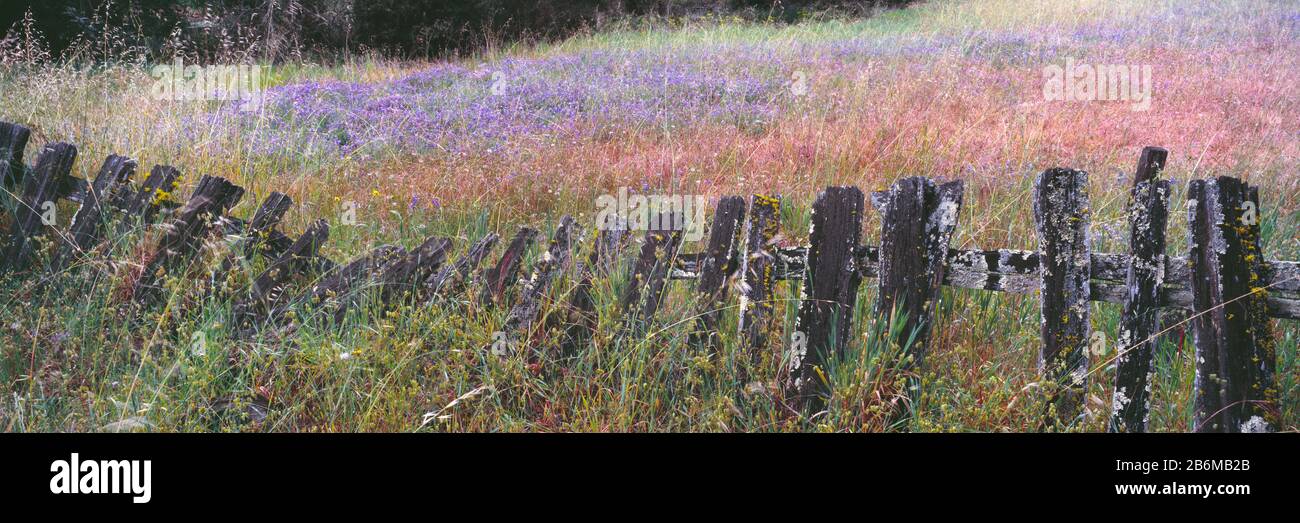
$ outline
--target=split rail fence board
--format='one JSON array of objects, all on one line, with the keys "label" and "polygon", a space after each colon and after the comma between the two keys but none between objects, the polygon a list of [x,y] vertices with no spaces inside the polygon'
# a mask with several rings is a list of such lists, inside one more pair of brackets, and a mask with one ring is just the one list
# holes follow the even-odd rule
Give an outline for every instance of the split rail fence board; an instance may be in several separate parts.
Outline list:
[{"label": "split rail fence board", "polygon": [[53,212],[52,206],[59,198],[57,194],[59,180],[69,175],[77,155],[76,146],[62,142],[46,145],[30,173],[23,178],[22,187],[8,241],[0,258],[0,270],[21,270],[26,268],[34,254],[37,238],[43,235],[47,212]]},{"label": "split rail fence board", "polygon": [[[750,200],[749,211],[745,224],[746,238],[743,244],[745,250],[741,254],[741,265],[740,270],[742,289],[739,305],[739,327],[742,348],[748,350],[752,359],[761,361],[763,354],[759,351],[768,346],[768,339],[773,336],[774,294],[778,260],[775,242],[780,230],[780,210],[781,200],[779,196],[753,195]],[[683,262],[692,257],[683,257]],[[802,275],[802,263],[799,270]],[[801,253],[799,259],[806,255]]]},{"label": "split rail fence board", "polygon": [[850,340],[853,311],[856,304],[860,276],[855,266],[856,258],[854,250],[860,241],[865,202],[864,194],[856,187],[828,187],[819,195],[812,208],[806,276],[803,280],[795,329],[790,342],[788,375],[785,381],[786,398],[799,408],[820,409],[829,393],[827,361],[842,357]]},{"label": "split rail fence board", "polygon": [[1153,361],[1160,321],[1160,289],[1166,279],[1166,231],[1170,188],[1169,181],[1157,179],[1167,159],[1167,150],[1155,147],[1146,147],[1142,151],[1135,174],[1128,215],[1130,228],[1129,248],[1130,252],[1125,284],[1127,293],[1120,322],[1120,332],[1117,338],[1116,376],[1112,402],[1112,413],[1107,429],[1112,432],[1146,432],[1151,398],[1150,387],[1154,377]]},{"label": "split rail fence board", "polygon": [[[945,264],[944,285],[949,287],[1022,294],[1037,292],[1041,275],[1038,252],[1012,249],[983,250],[979,249],[949,249]],[[1265,260],[1260,270],[1261,285],[1268,288],[1267,311],[1270,317],[1300,321],[1300,262]],[[1089,301],[1123,304],[1127,298],[1126,269],[1130,256],[1123,254],[1092,253]],[[1159,307],[1191,310],[1193,306],[1190,265],[1186,256],[1173,257],[1165,256],[1164,269],[1165,280],[1159,291]],[[803,275],[803,257],[807,255],[804,247],[774,249],[773,280],[800,280]],[[877,246],[864,246],[857,249],[858,268],[863,278],[875,278],[879,269]],[[696,255],[682,255],[670,276],[676,280],[698,279]]]},{"label": "split rail fence board", "polygon": [[738,196],[730,196],[721,199],[716,209],[705,251],[701,253],[700,274],[696,289],[698,306],[696,326],[691,336],[692,345],[710,349],[717,345],[718,338],[718,327],[723,310],[721,306],[726,300],[729,288],[727,281],[739,265],[738,248],[743,230],[742,226],[745,213],[745,200]]},{"label": "split rail fence board", "polygon": [[[923,177],[906,178],[870,199],[882,215],[882,246],[859,245],[865,198],[857,187],[830,187],[814,201],[809,247],[779,247],[781,198],[776,196],[724,197],[718,204],[704,253],[681,253],[682,231],[664,225],[667,214],[646,231],[620,305],[626,317],[620,336],[632,335],[654,320],[671,279],[695,279],[696,318],[689,334],[692,346],[713,349],[729,289],[736,286],[739,342],[747,357],[761,361],[775,337],[773,296],[777,280],[800,281],[800,302],[781,383],[786,403],[808,413],[822,407],[831,393],[825,365],[848,349],[860,280],[878,277],[877,316],[904,313],[906,324],[894,341],[911,347],[911,366],[922,367],[941,286],[1041,295],[1041,373],[1057,382],[1054,415],[1044,417],[1046,425],[1076,423],[1088,372],[1089,300],[1123,304],[1109,431],[1146,431],[1153,351],[1162,308],[1191,309],[1196,357],[1194,431],[1268,431],[1276,429],[1276,358],[1270,317],[1300,320],[1300,262],[1262,259],[1259,189],[1227,176],[1189,184],[1189,254],[1184,257],[1167,256],[1164,234],[1168,219],[1169,182],[1158,179],[1168,153],[1147,147],[1138,161],[1129,210],[1131,254],[1090,253],[1086,172],[1052,168],[1039,175],[1033,199],[1040,251],[955,249],[949,246],[962,202],[960,182],[937,184]],[[326,220],[316,220],[296,239],[276,229],[293,202],[281,193],[271,193],[248,222],[227,214],[243,195],[243,189],[222,178],[203,176],[184,205],[168,214],[130,297],[141,306],[155,305],[165,277],[195,272],[181,266],[218,233],[235,237],[231,250],[210,278],[216,284],[240,261],[261,257],[271,263],[238,298],[233,310],[240,337],[283,323],[291,306],[336,321],[367,297],[386,309],[404,303],[420,306],[465,293],[506,314],[505,328],[516,341],[557,320],[566,327],[556,343],[564,355],[572,355],[594,336],[597,321],[592,285],[616,270],[627,226],[602,227],[585,262],[573,263],[582,240],[573,218],[562,217],[546,250],[529,269],[523,263],[538,230],[523,226],[493,266],[477,271],[500,238],[492,232],[466,249],[454,264],[446,264],[453,245],[449,238],[429,237],[417,247],[382,246],[341,266],[319,253],[330,232]],[[1,252],[0,267],[22,272],[35,258],[32,243],[42,236],[59,237],[49,269],[75,269],[71,261],[95,255],[111,220],[147,225],[175,202],[159,193],[175,191],[180,172],[169,166],[155,166],[139,187],[130,184],[135,161],[110,155],[90,184],[69,175],[77,150],[69,144],[48,144],[30,169],[21,160],[29,134],[23,127],[0,122],[0,173],[19,201]],[[81,204],[64,234],[46,234],[51,226],[39,212],[61,198]],[[554,288],[568,292],[543,325],[542,311]],[[577,271],[574,288],[556,287],[569,271]],[[521,273],[530,274],[515,298],[512,290]]]},{"label": "split rail fence board", "polygon": [[1195,301],[1192,322],[1196,348],[1196,364],[1193,430],[1199,432],[1269,432],[1277,426],[1273,414],[1276,408],[1276,355],[1263,300],[1254,290],[1259,281],[1260,231],[1258,219],[1246,219],[1245,208],[1259,209],[1258,190],[1235,178],[1220,177],[1215,179],[1193,181],[1188,188],[1193,291]]},{"label": "split rail fence board", "polygon": [[362,301],[361,293],[371,287],[370,280],[374,275],[380,275],[408,254],[406,248],[392,245],[382,245],[340,267],[336,268],[309,289],[304,291],[303,298],[298,299],[314,310],[323,311],[337,323],[341,322],[349,309]]},{"label": "split rail fence board", "polygon": [[895,341],[900,346],[910,346],[912,355],[908,367],[922,364],[928,348],[932,317],[940,299],[949,244],[956,226],[963,193],[963,182],[956,181],[937,186],[927,178],[913,177],[900,180],[885,194],[878,198],[882,215],[882,231],[878,273],[879,295],[877,314],[888,318],[901,314],[905,320]]},{"label": "split rail fence board", "polygon": [[121,208],[128,216],[137,218],[145,223],[152,223],[159,212],[165,205],[159,193],[174,190],[180,177],[180,172],[174,167],[163,165],[159,165],[152,168],[150,173],[141,186],[134,194],[124,191],[121,200],[115,202],[115,206]]},{"label": "split rail fence board", "polygon": [[137,167],[135,160],[114,154],[107,157],[99,172],[95,177],[77,212],[73,217],[64,243],[51,263],[51,272],[56,273],[60,271],[71,261],[99,243],[102,236],[102,225],[112,195],[122,190],[134,173]]}]

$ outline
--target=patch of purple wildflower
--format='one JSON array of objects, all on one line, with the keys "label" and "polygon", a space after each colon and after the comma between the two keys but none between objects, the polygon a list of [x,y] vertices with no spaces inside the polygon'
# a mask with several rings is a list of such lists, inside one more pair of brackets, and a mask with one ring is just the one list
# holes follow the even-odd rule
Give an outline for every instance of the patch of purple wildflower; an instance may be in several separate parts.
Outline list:
[{"label": "patch of purple wildflower", "polygon": [[[855,77],[867,62],[900,59],[913,75],[928,76],[927,69],[947,55],[974,64],[1008,65],[1032,70],[1099,47],[1130,45],[1134,42],[1171,46],[1194,45],[1205,40],[1204,28],[1159,23],[1178,9],[1124,22],[1109,20],[1081,24],[1063,32],[971,29],[957,34],[881,35],[794,42],[783,41],[714,43],[700,47],[663,46],[640,49],[596,49],[531,58],[512,57],[477,65],[442,63],[387,83],[309,82],[274,87],[266,92],[264,109],[259,113],[241,113],[233,107],[222,108],[202,124],[232,129],[252,154],[305,156],[327,154],[365,157],[385,153],[474,155],[506,158],[540,147],[564,147],[587,140],[609,139],[628,132],[649,131],[666,134],[721,125],[758,133],[792,110],[838,110],[837,99],[802,104],[789,88],[792,73],[802,71],[819,83],[838,76]],[[1252,31],[1268,39],[1295,36],[1294,17],[1288,21],[1270,21]]]}]

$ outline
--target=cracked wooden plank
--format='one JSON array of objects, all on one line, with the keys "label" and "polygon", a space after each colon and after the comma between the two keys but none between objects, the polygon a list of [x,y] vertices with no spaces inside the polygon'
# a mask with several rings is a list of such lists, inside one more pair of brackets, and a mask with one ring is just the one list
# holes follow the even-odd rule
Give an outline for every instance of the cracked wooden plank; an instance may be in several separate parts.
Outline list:
[{"label": "cracked wooden plank", "polygon": [[173,167],[165,165],[156,165],[136,192],[123,191],[116,197],[110,200],[111,205],[125,212],[127,216],[146,224],[153,222],[160,210],[167,206],[171,205],[170,199],[163,196],[170,194],[178,189],[180,172]]},{"label": "cracked wooden plank", "polygon": [[882,204],[882,231],[878,273],[879,293],[876,313],[886,318],[900,318],[904,322],[894,341],[901,347],[906,347],[910,357],[904,368],[921,367],[928,349],[933,316],[940,298],[950,240],[955,229],[962,200],[963,186],[960,180],[937,186],[927,178],[913,177],[900,180],[888,191]]},{"label": "cracked wooden plank", "polygon": [[431,299],[440,296],[450,296],[458,294],[468,285],[473,273],[487,256],[499,240],[499,236],[495,233],[489,233],[474,244],[454,263],[444,267],[424,282]]},{"label": "cracked wooden plank", "polygon": [[76,146],[65,143],[53,143],[44,147],[30,175],[22,180],[22,190],[11,227],[9,240],[0,259],[0,270],[22,270],[27,268],[34,258],[36,250],[36,239],[42,235],[45,226],[55,224],[46,222],[53,212],[56,199],[56,182],[69,174],[77,155]]},{"label": "cracked wooden plank", "polygon": [[100,243],[105,219],[105,208],[111,195],[120,191],[134,173],[137,165],[135,160],[114,154],[107,157],[93,181],[80,207],[73,217],[62,246],[50,265],[50,273],[62,272],[66,265]]},{"label": "cracked wooden plank", "polygon": [[296,241],[288,248],[284,254],[272,262],[269,267],[255,278],[247,296],[233,307],[233,314],[237,328],[240,332],[247,333],[255,332],[260,324],[265,322],[275,323],[278,319],[278,315],[272,315],[273,311],[282,310],[287,296],[286,285],[310,266],[311,262],[318,254],[320,246],[329,238],[329,227],[327,221],[322,219],[312,223]]},{"label": "cracked wooden plank", "polygon": [[1146,147],[1142,151],[1135,174],[1128,215],[1130,228],[1128,267],[1125,284],[1126,294],[1120,321],[1120,331],[1114,345],[1117,352],[1115,384],[1112,396],[1112,410],[1108,426],[1109,432],[1146,432],[1150,402],[1150,385],[1154,378],[1154,353],[1157,342],[1156,334],[1160,325],[1159,294],[1165,278],[1165,237],[1170,189],[1169,181],[1157,179],[1167,157],[1167,150],[1155,147]]},{"label": "cracked wooden plank", "polygon": [[[326,315],[336,324],[341,324],[349,310],[360,305],[369,297],[377,298],[381,307],[386,308],[398,302],[420,303],[424,297],[424,283],[444,262],[451,243],[449,239],[432,236],[410,251],[397,246],[385,245],[376,248],[369,253],[327,273],[300,298],[288,302],[277,311],[277,316],[294,303],[303,303],[307,309]],[[318,255],[311,260],[321,259]]]},{"label": "cracked wooden plank", "polygon": [[481,276],[482,284],[479,300],[483,305],[504,305],[508,300],[508,292],[518,279],[518,275],[521,269],[524,257],[536,238],[538,230],[528,227],[521,227],[503,253],[497,264],[485,270]]},{"label": "cracked wooden plank", "polygon": [[[293,203],[292,199],[282,193],[272,192],[263,201],[250,221],[246,222],[232,218],[228,218],[229,227],[225,230],[225,235],[238,237],[231,249],[223,258],[220,264],[211,277],[210,292],[220,292],[231,272],[241,259],[251,262],[258,252],[266,252],[262,245],[271,238],[270,232],[278,225]],[[269,257],[273,260],[280,258],[282,252]],[[289,244],[285,249],[293,245],[291,239]]]},{"label": "cracked wooden plank", "polygon": [[[375,276],[382,273],[407,255],[407,251],[400,246],[382,245],[344,265],[327,273],[314,285],[304,293],[303,297],[285,304],[281,309],[286,309],[294,302],[303,302],[308,309],[326,314],[337,323],[341,322],[348,310],[360,302],[364,290],[371,287]],[[283,310],[275,314],[283,314]]]},{"label": "cracked wooden plank", "polygon": [[849,342],[860,277],[856,267],[856,249],[860,240],[865,198],[861,190],[854,186],[829,187],[819,194],[813,205],[809,236],[810,241],[796,324],[788,354],[788,374],[784,383],[784,397],[797,409],[822,410],[830,393],[826,363],[842,356]]},{"label": "cracked wooden plank", "polygon": [[562,275],[569,265],[572,249],[575,221],[570,215],[564,215],[559,221],[547,250],[534,266],[532,274],[524,284],[518,301],[510,310],[502,327],[510,344],[514,344],[530,336],[545,304],[546,297],[552,286]]},{"label": "cracked wooden plank", "polygon": [[728,281],[739,265],[738,250],[745,217],[746,202],[743,197],[729,196],[721,199],[715,211],[708,241],[700,267],[700,275],[696,289],[697,300],[695,329],[691,336],[691,345],[709,350],[715,347],[718,341],[718,327],[728,293]]},{"label": "cracked wooden plank", "polygon": [[780,230],[780,210],[781,200],[779,196],[752,195],[745,224],[746,237],[741,259],[740,274],[739,320],[738,329],[741,339],[741,347],[752,361],[761,362],[773,330],[774,302],[777,257],[775,242]]},{"label": "cracked wooden plank", "polygon": [[[638,328],[649,324],[657,311],[665,291],[668,275],[675,259],[682,240],[682,230],[647,229],[627,290],[621,300],[621,310],[625,313],[628,324]],[[671,224],[668,213],[660,213],[657,224]]]},{"label": "cracked wooden plank", "polygon": [[563,321],[565,328],[565,336],[561,343],[561,355],[568,357],[576,355],[579,347],[592,337],[598,322],[595,299],[592,295],[592,289],[597,278],[606,277],[614,271],[614,266],[628,233],[623,224],[614,224],[614,228],[604,228],[598,232],[587,260],[579,269],[578,281],[568,299],[567,306],[567,314]]},{"label": "cracked wooden plank", "polygon": [[1260,285],[1260,251],[1259,203],[1257,190],[1235,178],[1223,176],[1213,179],[1192,181],[1188,186],[1189,258],[1193,260],[1192,273],[1193,312],[1192,325],[1196,362],[1194,393],[1193,430],[1197,432],[1272,432],[1277,426],[1276,352],[1266,309],[1266,291]]},{"label": "cracked wooden plank", "polygon": [[423,303],[428,296],[428,289],[425,283],[444,263],[451,246],[451,239],[435,236],[425,239],[421,244],[381,272],[377,281],[381,288],[380,297],[382,305],[386,307],[394,303],[405,302]]},{"label": "cracked wooden plank", "polygon": [[147,304],[157,299],[162,291],[162,283],[171,270],[197,253],[210,232],[214,231],[217,220],[222,216],[242,198],[243,189],[221,177],[203,176],[191,197],[175,216],[165,224],[163,235],[133,287],[132,300],[138,304]]}]

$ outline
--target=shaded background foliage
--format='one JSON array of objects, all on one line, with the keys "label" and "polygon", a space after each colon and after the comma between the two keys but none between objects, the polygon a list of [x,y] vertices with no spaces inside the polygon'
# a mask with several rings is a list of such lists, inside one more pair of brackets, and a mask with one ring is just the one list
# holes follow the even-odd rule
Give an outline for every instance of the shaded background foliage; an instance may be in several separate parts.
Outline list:
[{"label": "shaded background foliage", "polygon": [[128,50],[157,58],[179,53],[203,57],[227,57],[233,52],[252,54],[261,59],[286,60],[307,55],[317,59],[335,58],[358,52],[375,52],[399,58],[433,58],[472,52],[494,44],[524,40],[555,39],[629,19],[671,19],[721,15],[789,23],[827,10],[859,15],[877,8],[903,5],[913,0],[846,1],[842,0],[302,0],[56,0],[8,1],[0,6],[0,27],[11,45],[23,36],[24,15],[30,11],[29,28],[41,33],[51,55],[96,60],[106,59],[111,50]]}]

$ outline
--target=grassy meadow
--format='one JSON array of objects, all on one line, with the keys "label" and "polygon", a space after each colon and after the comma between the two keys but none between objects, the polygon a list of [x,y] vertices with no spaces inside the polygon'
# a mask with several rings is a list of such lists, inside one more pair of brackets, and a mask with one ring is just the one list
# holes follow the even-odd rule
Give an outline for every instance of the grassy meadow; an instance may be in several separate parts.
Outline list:
[{"label": "grassy meadow", "polygon": [[[202,174],[225,177],[249,191],[231,214],[247,218],[270,190],[284,191],[296,202],[280,229],[294,236],[318,217],[332,225],[323,254],[342,263],[385,243],[413,247],[433,233],[454,239],[453,258],[489,231],[509,239],[522,224],[550,233],[561,214],[571,214],[594,233],[595,199],[624,187],[645,193],[704,195],[712,206],[722,195],[781,194],[783,245],[806,243],[811,199],[826,185],[855,185],[872,192],[908,175],[965,180],[965,198],[952,244],[958,248],[1037,248],[1030,199],[1035,175],[1056,165],[1089,171],[1094,252],[1127,252],[1127,191],[1140,148],[1155,144],[1170,150],[1165,176],[1173,181],[1168,254],[1186,252],[1185,182],[1218,175],[1238,176],[1261,187],[1264,251],[1269,259],[1300,260],[1300,108],[1295,71],[1300,70],[1300,5],[1290,2],[1187,0],[1081,1],[937,0],[859,20],[825,17],[787,26],[716,18],[626,24],[554,43],[497,46],[468,59],[406,63],[361,55],[336,66],[294,62],[265,68],[266,100],[256,113],[218,102],[174,102],[152,98],[150,68],[122,49],[120,61],[92,66],[56,61],[0,66],[0,119],[32,128],[29,164],[46,142],[67,141],[80,147],[74,174],[89,179],[111,152],[139,160],[138,180],[156,163],[181,169],[183,198]],[[486,353],[508,312],[462,296],[425,306],[356,307],[340,324],[308,316],[288,339],[233,340],[229,300],[196,297],[183,281],[174,282],[166,305],[139,316],[129,312],[120,294],[157,230],[111,237],[105,252],[49,285],[33,277],[0,274],[0,431],[1034,431],[1046,400],[1038,373],[1038,297],[946,288],[913,418],[897,426],[887,414],[901,379],[872,315],[876,281],[864,281],[847,357],[827,369],[835,393],[825,413],[798,416],[783,407],[776,381],[789,340],[778,338],[758,362],[738,349],[735,314],[725,314],[718,353],[702,353],[686,343],[697,301],[688,282],[677,282],[644,337],[617,336],[625,277],[597,281],[598,335],[571,359],[550,350],[558,334],[539,333],[540,361]],[[1155,82],[1149,111],[1122,101],[1046,101],[1042,68],[1075,63],[1151,65]],[[1149,427],[1157,431],[1190,431],[1195,350],[1189,332],[1177,328],[1161,339]],[[1300,323],[1276,321],[1281,430],[1300,429]],[[1086,422],[1070,430],[1105,431],[1115,369],[1093,360]],[[776,332],[790,336],[798,287],[780,283]],[[1092,327],[1115,339],[1121,306],[1093,302]],[[227,242],[212,241],[193,269],[218,263]],[[878,242],[878,213],[868,212],[862,243]],[[235,279],[246,284],[266,266],[261,260],[236,270]],[[550,292],[558,303],[577,282],[566,276]],[[65,202],[58,216],[65,227],[75,207]],[[348,208],[356,209],[356,225],[343,223]]]}]

